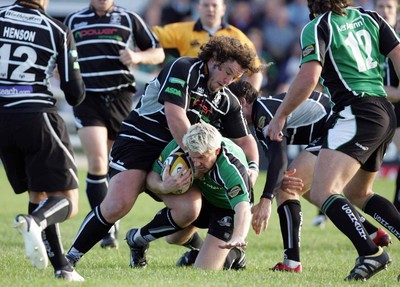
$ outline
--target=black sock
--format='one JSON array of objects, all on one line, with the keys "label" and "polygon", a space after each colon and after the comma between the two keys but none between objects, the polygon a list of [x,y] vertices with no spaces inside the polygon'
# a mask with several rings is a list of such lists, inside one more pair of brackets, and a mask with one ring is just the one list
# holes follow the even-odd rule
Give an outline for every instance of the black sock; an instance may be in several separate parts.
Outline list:
[{"label": "black sock", "polygon": [[95,245],[107,234],[113,223],[108,223],[101,214],[100,207],[98,206],[86,216],[77,234],[78,234],[73,243],[72,246],[68,252],[68,254],[73,256],[77,261],[81,257],[86,253]]},{"label": "black sock", "polygon": [[[64,270],[72,271],[72,269],[64,255],[63,250],[61,239],[61,236],[59,232],[59,228],[58,223],[51,225],[47,226],[47,228],[42,231],[42,238],[45,245],[47,254],[50,261],[55,270],[65,269]],[[33,211],[40,205],[29,202],[28,210],[30,215]]]},{"label": "black sock", "polygon": [[323,204],[321,209],[330,219],[338,229],[350,239],[357,250],[359,256],[370,255],[374,254],[378,252],[378,248],[367,234],[367,233],[359,218],[358,213],[348,200],[344,196],[340,195],[331,195]]},{"label": "black sock", "polygon": [[199,250],[203,244],[204,241],[203,240],[196,231],[191,238],[186,242],[182,245],[188,248],[193,250],[194,249]]},{"label": "black sock", "polygon": [[363,211],[371,216],[378,222],[383,226],[389,230],[396,238],[400,240],[400,214],[391,202],[385,198],[377,194],[373,194],[368,200],[364,206]]},{"label": "black sock", "polygon": [[364,226],[365,229],[369,235],[373,234],[374,233],[378,230],[378,228],[368,221],[365,217],[360,214],[359,213],[360,220]]},{"label": "black sock", "polygon": [[67,197],[61,196],[50,196],[41,202],[40,203],[38,208],[34,210],[31,214],[37,223],[44,229],[48,226],[65,221],[69,216],[72,209],[71,205],[71,201]]},{"label": "black sock", "polygon": [[107,175],[94,175],[89,173],[87,174],[86,183],[86,192],[91,209],[93,209],[97,206],[101,204],[107,193],[108,187],[108,180]]},{"label": "black sock", "polygon": [[174,233],[183,229],[177,225],[174,221],[171,214],[171,210],[166,207],[161,209],[149,223],[140,229],[140,234],[145,241],[149,242],[154,240]]},{"label": "black sock", "polygon": [[397,210],[400,212],[400,167],[397,174],[396,182],[396,186],[394,200],[393,202]]},{"label": "black sock", "polygon": [[278,207],[278,211],[280,222],[281,231],[284,247],[284,258],[295,261],[300,262],[300,237],[302,221],[302,215],[300,201],[296,200],[287,200],[282,204]]}]

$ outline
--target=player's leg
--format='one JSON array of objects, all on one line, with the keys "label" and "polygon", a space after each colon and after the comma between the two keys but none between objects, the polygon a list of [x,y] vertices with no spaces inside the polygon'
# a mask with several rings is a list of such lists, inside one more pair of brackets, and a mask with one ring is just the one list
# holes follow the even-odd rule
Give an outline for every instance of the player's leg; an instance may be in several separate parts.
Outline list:
[{"label": "player's leg", "polygon": [[[399,167],[397,174],[395,188],[395,193],[394,197],[393,202],[398,211],[400,211],[400,169]],[[396,130],[396,131],[393,138],[393,142],[395,145],[399,154],[400,150],[400,130],[399,126]],[[395,108],[396,106],[396,112],[400,107],[400,105],[396,103]],[[399,122],[400,122],[399,118],[398,121]]]},{"label": "player's leg", "polygon": [[126,236],[127,242],[131,250],[131,267],[145,267],[147,264],[145,254],[150,242],[162,237],[175,233],[190,225],[198,216],[201,208],[201,194],[195,186],[192,186],[186,193],[175,195],[171,194],[163,195],[156,195],[164,201],[166,207],[159,211],[149,223],[140,228],[135,228],[128,231]]},{"label": "player's leg", "polygon": [[144,188],[146,175],[146,171],[142,170],[133,169],[117,173],[117,174],[112,177],[109,183],[109,189],[105,198],[102,203],[89,213],[84,220],[70,249],[67,255],[70,261],[76,264],[81,258],[85,254],[108,233],[113,224],[127,214],[135,203],[138,196]]}]

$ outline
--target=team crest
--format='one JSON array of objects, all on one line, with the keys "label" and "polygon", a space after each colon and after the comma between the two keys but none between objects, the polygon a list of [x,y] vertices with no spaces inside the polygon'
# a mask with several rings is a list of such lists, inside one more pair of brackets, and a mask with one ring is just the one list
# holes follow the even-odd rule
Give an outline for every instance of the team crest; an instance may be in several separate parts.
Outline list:
[{"label": "team crest", "polygon": [[218,106],[221,100],[221,96],[220,92],[217,92],[217,93],[212,101],[212,104],[216,106]]},{"label": "team crest", "polygon": [[110,24],[121,24],[121,18],[120,14],[114,13],[112,13],[111,16],[110,20]]},{"label": "team crest", "polygon": [[204,94],[204,88],[199,86],[200,87],[198,87],[196,92],[202,94]]},{"label": "team crest", "polygon": [[231,198],[233,198],[237,196],[237,195],[241,193],[242,189],[240,186],[241,185],[237,185],[228,190],[228,196]]},{"label": "team crest", "polygon": [[260,129],[263,129],[265,127],[266,123],[266,118],[265,116],[261,116],[258,121],[257,127]]}]

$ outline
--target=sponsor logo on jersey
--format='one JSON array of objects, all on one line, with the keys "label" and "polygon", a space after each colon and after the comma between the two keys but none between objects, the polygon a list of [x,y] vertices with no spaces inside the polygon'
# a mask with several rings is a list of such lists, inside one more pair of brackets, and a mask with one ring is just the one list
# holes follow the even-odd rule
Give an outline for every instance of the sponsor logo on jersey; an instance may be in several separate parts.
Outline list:
[{"label": "sponsor logo on jersey", "polygon": [[196,108],[199,107],[202,114],[203,115],[213,114],[213,108],[208,106],[207,105],[203,103],[203,100],[197,99],[193,102],[192,107],[192,108]]},{"label": "sponsor logo on jersey", "polygon": [[194,48],[195,47],[196,47],[200,46],[200,42],[196,39],[197,40],[194,40],[190,42],[190,46]]},{"label": "sponsor logo on jersey", "polygon": [[78,29],[76,28],[84,27],[88,25],[88,22],[84,21],[85,22],[80,22],[73,25],[73,29]]},{"label": "sponsor logo on jersey", "polygon": [[204,88],[202,87],[198,87],[196,92],[202,94],[204,94]]},{"label": "sponsor logo on jersey", "polygon": [[34,42],[36,34],[36,32],[22,29],[18,29],[11,27],[6,27],[8,26],[4,27],[3,34],[2,36],[5,38],[21,40],[32,42]]},{"label": "sponsor logo on jersey", "polygon": [[348,30],[352,30],[360,27],[363,26],[363,22],[361,20],[356,22],[354,21],[359,19],[358,18],[353,20],[353,23],[348,23],[344,24],[339,27],[339,31],[342,32]]},{"label": "sponsor logo on jersey", "polygon": [[302,52],[303,57],[305,57],[315,52],[315,45],[313,44],[311,45],[309,45],[304,48]]},{"label": "sponsor logo on jersey", "polygon": [[369,149],[370,148],[363,145],[358,142],[356,142],[355,145],[365,151],[368,151]]},{"label": "sponsor logo on jersey", "polygon": [[19,12],[8,10],[7,9],[5,16],[5,18],[21,21],[27,23],[31,23],[40,24],[42,20],[43,19],[39,16],[26,13]]},{"label": "sponsor logo on jersey", "polygon": [[219,91],[215,96],[213,100],[212,99],[212,103],[216,106],[218,106],[221,100],[221,95]]},{"label": "sponsor logo on jersey", "polygon": [[83,29],[74,33],[75,38],[80,39],[82,39],[86,37],[91,37],[96,36],[99,38],[109,38],[111,37],[117,39],[115,40],[122,39],[122,37],[118,35],[118,29],[114,28],[94,28],[92,29]]},{"label": "sponsor logo on jersey", "polygon": [[223,226],[228,227],[232,226],[233,218],[229,216],[226,216],[217,221],[220,226]]},{"label": "sponsor logo on jersey", "polygon": [[181,93],[181,91],[177,89],[171,87],[167,87],[169,88],[166,88],[165,92],[171,94],[176,95],[180,97],[182,96]]},{"label": "sponsor logo on jersey", "polygon": [[28,94],[32,92],[33,90],[31,86],[0,86],[0,96],[12,95],[19,94]]},{"label": "sponsor logo on jersey", "polygon": [[77,51],[75,50],[69,50],[69,52],[70,56],[76,58],[78,55]]},{"label": "sponsor logo on jersey", "polygon": [[183,87],[184,87],[184,86],[186,82],[184,80],[174,77],[170,77],[169,79],[168,77],[168,82],[170,82],[172,84],[178,84]]},{"label": "sponsor logo on jersey", "polygon": [[228,190],[228,195],[230,198],[234,198],[235,197],[241,193],[242,189],[239,185],[237,185]]}]

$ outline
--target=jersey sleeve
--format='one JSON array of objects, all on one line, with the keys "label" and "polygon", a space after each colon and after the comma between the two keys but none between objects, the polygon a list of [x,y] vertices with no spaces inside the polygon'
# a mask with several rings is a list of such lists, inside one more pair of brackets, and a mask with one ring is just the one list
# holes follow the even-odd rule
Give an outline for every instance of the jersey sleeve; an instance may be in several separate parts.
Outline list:
[{"label": "jersey sleeve", "polygon": [[189,93],[188,82],[190,67],[190,63],[185,61],[185,58],[180,58],[169,64],[159,73],[158,77],[158,81],[161,83],[159,95],[159,102],[163,104],[165,102],[169,102],[179,106],[186,110],[189,105]]},{"label": "jersey sleeve", "polygon": [[58,53],[57,62],[58,71],[60,76],[60,87],[63,91],[66,99],[69,104],[73,106],[80,104],[83,100],[85,96],[85,86],[80,73],[80,68],[77,59],[77,52],[74,40],[71,31],[67,28],[64,38],[61,42]]},{"label": "jersey sleeve", "polygon": [[143,51],[152,48],[157,48],[161,47],[161,46],[156,36],[140,16],[134,13],[132,15],[132,21],[133,29],[132,33],[135,40],[136,45]]},{"label": "jersey sleeve", "polygon": [[301,64],[312,61],[318,61],[323,65],[325,58],[325,52],[327,40],[327,36],[318,23],[314,20],[305,26],[302,31],[300,36],[301,40],[301,48],[302,52],[301,57]]},{"label": "jersey sleeve", "polygon": [[231,138],[238,138],[246,136],[251,133],[250,132],[248,125],[243,113],[242,107],[239,101],[236,96],[234,96],[231,92],[227,91],[229,94],[230,101],[230,105],[229,110],[225,116],[221,118],[221,127],[223,131],[224,136]]}]

